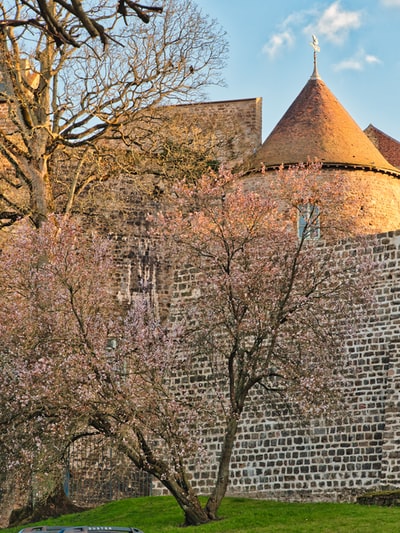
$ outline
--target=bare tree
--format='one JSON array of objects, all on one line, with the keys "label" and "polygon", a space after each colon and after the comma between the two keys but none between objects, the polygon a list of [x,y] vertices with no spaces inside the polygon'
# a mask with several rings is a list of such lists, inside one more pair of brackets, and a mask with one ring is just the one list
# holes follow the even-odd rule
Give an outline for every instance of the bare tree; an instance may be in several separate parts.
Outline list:
[{"label": "bare tree", "polygon": [[[162,16],[150,20],[144,27],[140,22],[118,29],[118,44],[112,42],[105,51],[95,43],[78,49],[68,43],[59,44],[41,27],[3,26],[0,35],[0,67],[3,79],[0,95],[9,118],[0,129],[0,151],[8,162],[1,176],[0,209],[4,225],[28,215],[37,227],[55,208],[54,176],[51,171],[52,163],[62,150],[98,146],[101,139],[119,141],[121,146],[133,144],[135,137],[135,122],[154,107],[201,97],[202,91],[209,83],[220,83],[220,71],[226,51],[225,37],[213,21],[207,20],[190,0],[170,1],[166,3]],[[14,20],[24,16],[25,3],[18,1],[0,5],[4,17]],[[53,16],[68,33],[78,31],[75,20],[53,4]],[[75,192],[75,179],[67,169],[64,177],[69,186],[66,203],[72,202]]]}]

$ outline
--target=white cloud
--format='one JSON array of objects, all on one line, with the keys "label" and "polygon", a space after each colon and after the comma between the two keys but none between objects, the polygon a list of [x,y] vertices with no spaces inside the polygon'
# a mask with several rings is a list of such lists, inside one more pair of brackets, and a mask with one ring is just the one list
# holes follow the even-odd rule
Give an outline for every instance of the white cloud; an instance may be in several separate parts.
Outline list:
[{"label": "white cloud", "polygon": [[[296,38],[296,34],[301,30],[310,37],[313,33],[318,37],[322,36],[326,39],[336,44],[341,44],[345,39],[350,31],[359,28],[362,22],[362,11],[347,11],[341,8],[340,0],[334,0],[322,13],[318,12],[314,9],[301,10],[290,14],[278,27],[276,32],[272,35],[261,50],[273,60],[279,53],[290,48],[294,45]],[[395,1],[400,3],[400,0],[380,0],[385,2]]]},{"label": "white cloud", "polygon": [[334,66],[334,70],[338,71],[345,70],[355,70],[359,71],[363,70],[363,66],[361,62],[358,60],[354,58],[350,59],[344,60]]},{"label": "white cloud", "polygon": [[309,11],[298,11],[290,14],[278,27],[277,31],[271,36],[266,44],[262,47],[262,52],[268,55],[273,60],[280,52],[293,46],[295,42],[295,32],[296,28],[302,25],[309,14]]},{"label": "white cloud", "polygon": [[360,71],[364,70],[366,66],[371,65],[375,65],[383,63],[380,59],[375,56],[370,54],[366,54],[364,50],[360,50],[352,57],[344,60],[334,66],[335,71],[349,70]]},{"label": "white cloud", "polygon": [[262,51],[268,55],[271,59],[275,58],[282,48],[289,47],[294,43],[294,38],[292,34],[288,29],[279,33],[277,33],[270,37],[269,41],[263,46]]},{"label": "white cloud", "polygon": [[369,64],[381,64],[382,62],[380,59],[375,56],[371,55],[366,55],[365,58],[365,62]]},{"label": "white cloud", "polygon": [[400,7],[400,0],[381,0],[381,4],[388,7]]},{"label": "white cloud", "polygon": [[309,33],[313,33],[319,36],[323,36],[328,40],[339,45],[344,41],[351,30],[357,29],[361,26],[362,12],[360,11],[347,11],[342,9],[340,2],[340,0],[337,0],[330,5],[323,13],[315,25],[310,25],[304,30]]}]

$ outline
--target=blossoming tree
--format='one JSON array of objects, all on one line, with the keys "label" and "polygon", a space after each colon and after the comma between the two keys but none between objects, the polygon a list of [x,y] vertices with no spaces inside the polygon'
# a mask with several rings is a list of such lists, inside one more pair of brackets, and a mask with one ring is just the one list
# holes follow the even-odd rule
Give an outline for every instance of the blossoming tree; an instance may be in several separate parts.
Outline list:
[{"label": "blossoming tree", "polygon": [[[369,258],[368,245],[361,237],[352,236],[352,221],[358,206],[349,207],[346,202],[347,189],[345,181],[339,176],[324,179],[318,162],[258,176],[258,190],[251,180],[241,179],[223,170],[218,174],[206,176],[194,187],[183,182],[176,188],[170,211],[159,219],[181,264],[189,264],[197,268],[193,298],[183,306],[179,301],[177,314],[185,326],[185,337],[190,352],[201,358],[203,367],[208,369],[207,383],[214,386],[215,396],[220,402],[223,443],[213,489],[205,507],[208,519],[215,519],[229,481],[229,464],[242,414],[254,390],[263,390],[268,402],[278,408],[291,408],[301,417],[325,417],[343,407],[342,389],[336,385],[345,382],[346,353],[343,340],[359,323],[369,304],[373,266]],[[334,242],[343,237],[351,237],[358,243],[350,252],[339,255]]]},{"label": "blossoming tree", "polygon": [[[201,391],[194,385],[187,391],[171,388],[170,384],[177,373],[191,373],[190,362],[182,348],[178,327],[162,326],[144,298],[139,298],[126,314],[117,304],[112,289],[115,272],[109,243],[100,237],[83,231],[77,224],[65,219],[50,218],[40,229],[24,226],[9,236],[0,255],[0,367],[2,379],[0,394],[0,454],[6,470],[22,494],[27,494],[31,481],[40,486],[41,502],[62,483],[68,447],[74,441],[100,435],[122,452],[138,467],[156,476],[173,494],[184,509],[188,523],[198,523],[201,506],[189,482],[186,461],[200,459],[202,452],[200,428],[211,418]],[[27,509],[28,514],[36,509]]]}]

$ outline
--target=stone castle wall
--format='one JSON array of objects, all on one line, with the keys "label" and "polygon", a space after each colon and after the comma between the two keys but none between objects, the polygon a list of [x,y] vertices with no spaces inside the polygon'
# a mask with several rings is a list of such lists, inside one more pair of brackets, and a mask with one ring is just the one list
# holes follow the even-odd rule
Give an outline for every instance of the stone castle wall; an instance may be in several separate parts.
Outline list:
[{"label": "stone castle wall", "polygon": [[[228,494],[287,500],[312,500],[351,501],[360,493],[371,488],[400,486],[400,395],[398,384],[400,377],[399,345],[400,340],[400,230],[379,235],[373,254],[380,270],[375,289],[377,305],[376,313],[356,336],[347,342],[348,357],[354,374],[349,399],[349,414],[334,425],[318,421],[310,426],[303,426],[288,415],[278,417],[270,412],[263,397],[257,393],[244,415],[231,463],[232,469]],[[140,290],[147,290],[163,316],[190,295],[193,273],[182,269],[177,257],[175,273],[157,257],[148,235],[147,214],[162,208],[159,198],[141,191],[135,184],[136,177],[127,175],[108,184],[107,189],[112,191],[113,198],[107,205],[93,211],[89,218],[113,239],[120,270],[119,278],[116,282],[120,301],[129,304]],[[221,444],[221,437],[217,429],[209,437],[210,462],[194,474],[194,484],[200,492],[205,492],[216,473],[217,459]],[[351,175],[359,182],[368,181],[389,211],[396,211],[395,198],[389,194],[393,178],[380,175],[381,181],[372,172],[352,171]],[[253,125],[257,123],[257,101],[246,101],[243,109],[252,116]],[[157,494],[166,492],[154,481],[152,493]],[[377,228],[389,218],[379,219],[379,210],[376,206]],[[91,474],[88,468],[82,475],[90,485]],[[131,472],[129,484],[133,487],[135,474]],[[256,142],[258,134],[252,137],[251,143]]]},{"label": "stone castle wall", "polygon": [[[274,499],[291,500],[352,501],[359,494],[368,489],[400,487],[400,349],[400,230],[379,235],[371,251],[377,265],[377,278],[374,293],[377,307],[359,332],[346,342],[350,377],[344,393],[347,397],[348,413],[334,424],[318,420],[309,425],[303,425],[289,415],[273,413],[262,396],[256,392],[244,415],[231,463],[231,478],[228,494]],[[210,463],[201,465],[201,471],[194,475],[194,483],[200,492],[206,491],[209,481],[215,476],[217,459],[221,444],[221,435],[216,431],[208,440]],[[179,302],[191,295],[193,273],[182,271],[176,274],[171,308],[179,308]],[[163,493],[162,487],[156,485],[153,493]],[[337,253],[352,246],[348,241]]]},{"label": "stone castle wall", "polygon": [[175,108],[178,113],[182,113],[190,119],[194,119],[204,130],[214,130],[218,136],[225,138],[224,151],[220,151],[220,161],[232,165],[242,163],[246,158],[250,157],[261,144],[262,120],[262,99],[259,97],[239,100],[223,101],[189,104],[178,106]]}]

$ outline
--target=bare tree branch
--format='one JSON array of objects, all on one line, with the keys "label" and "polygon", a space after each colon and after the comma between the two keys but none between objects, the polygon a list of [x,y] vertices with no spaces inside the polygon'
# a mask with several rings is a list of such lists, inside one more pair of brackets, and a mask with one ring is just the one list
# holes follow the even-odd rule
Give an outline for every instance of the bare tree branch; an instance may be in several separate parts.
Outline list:
[{"label": "bare tree branch", "polygon": [[[0,20],[0,26],[16,27],[21,26],[33,26],[40,29],[45,32],[53,38],[58,47],[68,44],[79,48],[84,42],[76,39],[72,31],[68,32],[54,15],[53,3],[66,12],[70,13],[75,18],[76,22],[82,26],[91,38],[99,38],[105,48],[113,38],[111,34],[88,9],[85,9],[79,0],[71,0],[71,3],[61,0],[56,0],[52,3],[47,0],[23,0],[24,6],[36,16],[23,19],[6,19]],[[114,12],[111,16],[115,21],[120,14],[127,25],[127,17],[130,15],[129,10],[135,15],[144,23],[149,23],[151,14],[162,13],[163,9],[161,6],[143,5],[130,0],[119,0]]]}]

